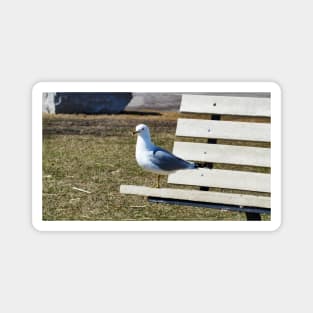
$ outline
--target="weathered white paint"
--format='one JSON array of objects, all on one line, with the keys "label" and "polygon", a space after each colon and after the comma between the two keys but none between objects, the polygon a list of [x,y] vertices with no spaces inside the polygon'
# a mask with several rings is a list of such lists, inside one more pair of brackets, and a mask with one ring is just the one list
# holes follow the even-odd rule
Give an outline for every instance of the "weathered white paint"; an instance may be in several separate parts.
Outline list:
[{"label": "weathered white paint", "polygon": [[176,136],[194,137],[203,138],[213,138],[222,139],[241,140],[270,142],[270,123],[256,123],[244,122],[222,121],[211,120],[191,119],[178,119],[176,132]]},{"label": "weathered white paint", "polygon": [[270,167],[270,149],[268,148],[251,147],[230,145],[210,144],[187,142],[174,142],[173,153],[178,156],[184,159],[189,160],[204,162],[221,163],[229,164],[248,165],[255,166]]},{"label": "weathered white paint", "polygon": [[120,192],[124,194],[140,195],[143,196],[158,197],[168,199],[174,199],[194,201],[204,202],[211,203],[218,203],[235,205],[248,206],[267,208],[271,207],[270,201],[270,197],[238,194],[231,193],[217,192],[208,191],[188,190],[184,189],[164,188],[154,188],[142,186],[128,185],[120,185]]},{"label": "weathered white paint", "polygon": [[199,95],[195,95],[183,94],[182,99],[180,110],[182,112],[202,113],[219,114],[235,115],[250,116],[257,116],[270,117],[271,113],[270,106],[270,98],[242,97],[219,96]]},{"label": "weathered white paint", "polygon": [[48,113],[55,114],[55,94],[57,93],[43,93],[42,96],[42,112]]},{"label": "weathered white paint", "polygon": [[174,174],[170,174],[168,178],[169,183],[188,185],[214,187],[234,189],[252,191],[267,192],[271,192],[270,185],[270,174],[240,171],[225,170],[202,168],[197,169],[178,171]]}]

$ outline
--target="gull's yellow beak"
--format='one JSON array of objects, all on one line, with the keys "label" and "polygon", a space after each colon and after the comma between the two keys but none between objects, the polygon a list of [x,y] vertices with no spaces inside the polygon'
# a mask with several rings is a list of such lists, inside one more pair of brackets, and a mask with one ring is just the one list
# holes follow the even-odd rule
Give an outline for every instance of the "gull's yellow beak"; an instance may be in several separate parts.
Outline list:
[{"label": "gull's yellow beak", "polygon": [[137,131],[133,131],[132,134],[133,136],[137,134],[139,132]]}]

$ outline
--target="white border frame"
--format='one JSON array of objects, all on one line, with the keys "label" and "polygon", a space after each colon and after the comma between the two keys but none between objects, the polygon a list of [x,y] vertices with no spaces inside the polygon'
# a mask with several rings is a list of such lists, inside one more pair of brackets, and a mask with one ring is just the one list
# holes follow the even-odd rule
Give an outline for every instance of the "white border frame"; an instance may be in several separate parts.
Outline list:
[{"label": "white border frame", "polygon": [[[40,82],[33,86],[32,95],[32,224],[38,231],[273,231],[279,228],[281,221],[281,101],[281,90],[278,84],[271,82]],[[271,98],[271,205],[271,221],[42,221],[42,96],[42,92],[271,92]]]}]

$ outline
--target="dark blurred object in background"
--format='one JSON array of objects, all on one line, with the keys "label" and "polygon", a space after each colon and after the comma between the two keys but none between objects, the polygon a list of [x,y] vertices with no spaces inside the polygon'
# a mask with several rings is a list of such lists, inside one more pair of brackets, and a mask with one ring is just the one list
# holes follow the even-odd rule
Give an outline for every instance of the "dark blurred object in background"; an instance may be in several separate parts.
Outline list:
[{"label": "dark blurred object in background", "polygon": [[132,93],[122,92],[115,93],[91,92],[59,92],[55,93],[44,94],[44,102],[49,102],[49,110],[43,110],[50,113],[63,113],[67,114],[72,113],[97,114],[114,114],[122,112],[131,100],[133,98]]}]

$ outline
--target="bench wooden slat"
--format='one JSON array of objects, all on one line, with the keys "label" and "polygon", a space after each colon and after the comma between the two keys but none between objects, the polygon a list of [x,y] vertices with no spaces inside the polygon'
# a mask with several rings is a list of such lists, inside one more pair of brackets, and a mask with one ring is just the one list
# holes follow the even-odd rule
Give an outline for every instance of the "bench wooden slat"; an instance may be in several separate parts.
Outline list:
[{"label": "bench wooden slat", "polygon": [[180,109],[181,112],[196,113],[222,114],[233,115],[251,116],[270,117],[271,113],[270,106],[270,98],[242,97],[220,96],[198,95],[190,95],[186,94],[182,96],[182,101]]},{"label": "bench wooden slat", "polygon": [[198,186],[214,187],[223,188],[243,190],[252,191],[267,192],[271,192],[270,183],[270,174],[240,171],[225,170],[202,168],[197,168],[199,169],[176,171],[178,172],[169,175],[168,180],[169,183],[178,184]]},{"label": "bench wooden slat", "polygon": [[222,121],[209,120],[191,119],[184,119],[180,118],[177,123],[176,136],[192,137],[201,138],[215,138],[219,139],[242,140],[255,141],[270,142],[270,123],[256,123],[244,122]]},{"label": "bench wooden slat", "polygon": [[268,148],[251,147],[228,145],[212,144],[208,144],[188,142],[174,142],[173,153],[178,156],[184,159],[202,162],[232,164],[270,167],[270,149]]},{"label": "bench wooden slat", "polygon": [[211,203],[220,203],[232,205],[247,206],[266,208],[270,208],[270,197],[238,194],[230,193],[225,193],[208,191],[188,190],[184,189],[164,188],[154,188],[142,186],[128,185],[120,185],[120,193],[145,196],[184,200],[204,202]]}]

